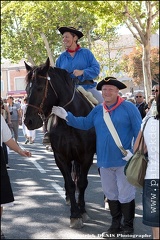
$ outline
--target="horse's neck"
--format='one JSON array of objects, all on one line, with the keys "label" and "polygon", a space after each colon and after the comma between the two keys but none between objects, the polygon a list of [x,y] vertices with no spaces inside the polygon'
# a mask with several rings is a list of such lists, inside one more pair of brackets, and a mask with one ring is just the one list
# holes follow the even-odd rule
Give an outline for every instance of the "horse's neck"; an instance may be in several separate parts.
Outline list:
[{"label": "horse's neck", "polygon": [[76,92],[74,100],[67,106],[65,108],[66,110],[71,112],[72,113],[77,116],[78,113],[78,116],[84,116],[88,115],[88,114],[93,108],[92,104],[82,95],[81,96],[78,92],[77,94]]}]

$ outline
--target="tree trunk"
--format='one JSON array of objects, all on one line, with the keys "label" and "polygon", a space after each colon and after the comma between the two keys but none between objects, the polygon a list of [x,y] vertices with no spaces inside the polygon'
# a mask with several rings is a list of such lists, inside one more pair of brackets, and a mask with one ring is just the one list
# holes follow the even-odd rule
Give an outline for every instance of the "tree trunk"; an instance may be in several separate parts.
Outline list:
[{"label": "tree trunk", "polygon": [[92,46],[91,48],[92,44],[91,42],[90,29],[88,32],[88,42],[89,48],[91,51]]},{"label": "tree trunk", "polygon": [[151,94],[152,81],[151,78],[150,61],[150,43],[149,40],[147,44],[143,44],[142,46],[143,50],[142,63],[143,70],[144,82],[144,86],[146,102],[150,101],[149,100],[149,98]]},{"label": "tree trunk", "polygon": [[46,49],[48,54],[48,58],[49,56],[51,66],[54,67],[55,65],[53,60],[53,56],[50,48],[49,45],[47,38],[44,33],[42,33],[40,34],[45,44]]}]

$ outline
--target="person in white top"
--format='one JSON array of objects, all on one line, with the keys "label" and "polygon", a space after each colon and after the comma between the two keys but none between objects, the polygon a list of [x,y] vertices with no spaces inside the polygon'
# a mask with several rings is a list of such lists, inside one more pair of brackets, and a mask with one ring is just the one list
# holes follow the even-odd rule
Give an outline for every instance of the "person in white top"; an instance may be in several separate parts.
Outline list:
[{"label": "person in white top", "polygon": [[[13,140],[11,132],[4,118],[1,113],[1,158],[0,162],[1,174],[1,216],[2,218],[3,207],[8,205],[9,206],[13,205],[14,199],[9,177],[6,167],[5,158],[2,146],[3,141],[8,147],[22,156],[27,157],[31,157],[31,153],[29,151],[21,149],[21,147]],[[2,231],[1,232],[1,239],[4,238]]]},{"label": "person in white top", "polygon": [[[145,178],[143,190],[143,222],[144,224],[152,227],[153,237],[153,239],[159,239],[160,222],[159,213],[160,198],[159,197],[159,130],[160,108],[160,95],[158,95],[155,100],[156,100],[157,115],[155,116],[150,116],[144,130],[144,138],[146,146],[146,149],[148,153],[148,163]],[[143,122],[141,126],[141,130],[139,133],[134,146],[135,151],[139,143],[142,132],[142,129],[145,122]]]},{"label": "person in white top", "polygon": [[156,99],[159,94],[159,87],[160,89],[159,84],[155,85],[154,85],[152,89],[152,95],[154,98],[150,107],[149,110],[146,115],[143,119],[143,122],[145,122],[147,118],[151,116],[155,116],[157,113],[156,103]]},{"label": "person in white top", "polygon": [[27,107],[27,98],[24,98],[23,102],[25,103],[21,106],[22,118],[22,127],[23,133],[26,139],[25,144],[30,143],[30,144],[34,143],[36,132],[36,130],[28,130],[28,129],[24,123],[24,120]]}]

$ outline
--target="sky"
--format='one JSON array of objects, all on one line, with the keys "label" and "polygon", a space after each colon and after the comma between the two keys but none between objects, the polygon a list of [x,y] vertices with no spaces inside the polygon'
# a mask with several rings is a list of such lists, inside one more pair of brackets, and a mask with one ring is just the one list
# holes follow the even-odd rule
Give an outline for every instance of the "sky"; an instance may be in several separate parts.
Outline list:
[{"label": "sky", "polygon": [[117,32],[119,32],[117,33],[121,35],[126,34],[131,34],[131,33],[128,28],[127,29],[124,25],[122,28],[121,26]]},{"label": "sky", "polygon": [[[127,34],[131,34],[130,30],[124,26],[122,27],[120,27],[118,31],[117,30],[118,34],[122,35]],[[156,33],[159,35],[159,28]],[[135,30],[134,28],[134,32],[137,32]]]}]

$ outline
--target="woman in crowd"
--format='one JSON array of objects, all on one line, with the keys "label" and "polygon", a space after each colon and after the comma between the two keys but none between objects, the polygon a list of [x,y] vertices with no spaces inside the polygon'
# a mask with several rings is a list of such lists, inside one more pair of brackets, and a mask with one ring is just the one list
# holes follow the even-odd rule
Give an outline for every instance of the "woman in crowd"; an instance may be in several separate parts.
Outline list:
[{"label": "woman in crowd", "polygon": [[12,132],[12,135],[17,143],[18,140],[18,134],[19,126],[21,123],[21,114],[20,103],[18,102],[15,103],[13,98],[12,96],[8,96],[7,101],[8,106],[11,117],[11,122],[12,124],[10,128]]},{"label": "woman in crowd", "polygon": [[[150,116],[144,130],[144,140],[147,148],[148,156],[148,164],[146,172],[143,190],[143,222],[144,224],[152,227],[153,237],[153,239],[159,239],[160,220],[159,216],[159,212],[160,208],[159,207],[160,203],[159,192],[159,142],[159,130],[160,108],[160,95],[159,95],[155,97],[156,103],[157,112],[156,116]],[[136,140],[134,147],[136,150],[142,134],[142,130],[140,131]],[[141,126],[141,130],[143,129],[144,122],[144,120]]]},{"label": "woman in crowd", "polygon": [[[31,157],[31,153],[28,151],[21,149],[19,145],[14,141],[12,137],[11,132],[4,118],[1,113],[1,158],[0,162],[1,174],[1,219],[2,217],[3,207],[12,206],[14,201],[14,197],[10,181],[8,173],[6,168],[5,157],[2,146],[3,141],[8,147],[16,152],[22,156],[27,157]],[[1,230],[1,239],[4,239],[4,236]]]},{"label": "woman in crowd", "polygon": [[[11,118],[10,113],[8,108],[7,103],[5,103],[2,99],[1,97],[1,103],[0,101],[1,107],[1,113],[5,120],[9,127],[10,126],[11,128]],[[8,159],[9,161],[8,155],[8,151],[10,150],[8,150],[6,145],[3,141],[2,145],[3,149],[5,155],[6,167],[9,168]]]}]

